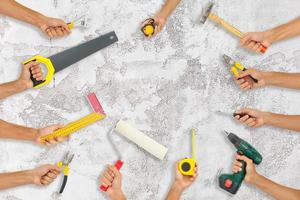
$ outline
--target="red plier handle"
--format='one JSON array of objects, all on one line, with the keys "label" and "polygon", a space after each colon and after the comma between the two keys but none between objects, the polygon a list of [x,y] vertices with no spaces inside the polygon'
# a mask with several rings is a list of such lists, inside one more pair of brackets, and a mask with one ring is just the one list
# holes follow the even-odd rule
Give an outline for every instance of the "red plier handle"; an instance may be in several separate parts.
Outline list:
[{"label": "red plier handle", "polygon": [[[120,170],[121,169],[123,165],[123,161],[121,160],[117,160],[114,166],[118,169],[116,170]],[[100,187],[100,191],[101,190],[105,192],[108,190],[109,186],[107,186],[101,185]]]}]

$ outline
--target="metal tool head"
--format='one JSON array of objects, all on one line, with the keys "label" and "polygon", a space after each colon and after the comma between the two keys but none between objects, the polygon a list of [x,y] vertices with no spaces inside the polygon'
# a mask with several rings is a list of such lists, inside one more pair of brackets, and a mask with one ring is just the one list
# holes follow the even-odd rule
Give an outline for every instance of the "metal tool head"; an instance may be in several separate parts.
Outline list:
[{"label": "metal tool head", "polygon": [[230,134],[231,133],[224,130],[223,133],[226,133],[224,134],[228,137]]},{"label": "metal tool head", "polygon": [[225,54],[223,54],[223,58],[226,64],[232,66],[235,64],[235,61],[229,56]]},{"label": "metal tool head", "polygon": [[71,163],[74,157],[74,154],[71,154],[69,150],[64,156],[63,161],[62,161],[64,165]]},{"label": "metal tool head", "polygon": [[208,17],[211,12],[212,9],[214,5],[214,2],[209,2],[208,6],[206,7],[202,10],[202,13],[200,21],[203,25],[205,23]]},{"label": "metal tool head", "polygon": [[116,145],[114,142],[113,138],[112,137],[113,132],[115,131],[115,127],[113,127],[110,131],[107,136],[108,137],[108,141],[109,141],[113,149],[117,155],[118,159],[120,159],[121,161],[122,157],[121,154]]}]

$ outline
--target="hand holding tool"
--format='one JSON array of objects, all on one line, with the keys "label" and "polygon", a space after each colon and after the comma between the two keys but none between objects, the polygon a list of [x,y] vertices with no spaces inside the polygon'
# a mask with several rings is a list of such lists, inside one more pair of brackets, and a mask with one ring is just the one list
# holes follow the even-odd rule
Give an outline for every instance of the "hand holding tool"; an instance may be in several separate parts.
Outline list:
[{"label": "hand holding tool", "polygon": [[[116,170],[120,170],[122,168],[124,161],[123,163],[121,154],[118,149],[113,140],[112,135],[115,129],[116,128],[113,128],[108,135],[108,140],[113,148],[114,152],[117,154],[118,158],[119,159],[115,162],[114,166],[118,169]],[[101,185],[100,187],[100,191],[101,190],[105,192],[108,190],[109,186],[107,186]]]},{"label": "hand holding tool", "polygon": [[[253,147],[250,144],[233,133],[229,133],[225,131],[225,133],[230,142],[234,145],[237,150],[237,154],[244,155],[254,161],[253,162],[253,163],[259,165],[262,161],[262,157],[260,153]],[[232,194],[236,194],[240,187],[246,175],[246,163],[243,161],[241,161],[242,165],[242,170],[239,172],[231,174],[223,174],[219,176],[219,186],[226,191],[231,193]]]},{"label": "hand holding tool", "polygon": [[239,113],[235,112],[231,113],[232,112],[226,112],[219,110],[215,112],[218,114],[222,114],[223,115],[237,117],[235,116],[240,116],[240,118],[241,118],[247,115],[250,117],[252,117],[252,116],[246,113]]},{"label": "hand holding tool", "polygon": [[150,37],[154,35],[155,31],[156,23],[155,25],[155,20],[153,18],[149,18],[144,21],[146,22],[147,20],[147,22],[141,29],[141,30],[146,37]]},{"label": "hand holding tool", "polygon": [[72,161],[74,157],[74,154],[70,154],[69,150],[65,155],[62,161],[61,161],[57,163],[57,167],[62,168],[64,167],[63,172],[64,176],[62,184],[59,191],[60,194],[63,193],[65,187],[68,179],[68,176],[70,168],[69,165]]},{"label": "hand holding tool", "polygon": [[[207,18],[208,18],[216,23],[220,25],[228,31],[236,36],[240,38],[244,36],[244,33],[239,30],[215,14],[211,12],[214,4],[213,2],[210,2],[207,7],[207,8],[203,10],[202,17],[200,21],[203,25],[206,22]],[[261,44],[260,51],[261,53],[265,53],[267,49],[268,48]]]},{"label": "hand holding tool", "polygon": [[[223,57],[226,64],[231,68],[231,72],[236,76],[240,74],[239,73],[238,70],[245,71],[247,70],[243,65],[238,62],[234,61],[232,58],[225,54],[224,53]],[[259,83],[257,82],[259,81],[250,75],[249,75],[245,77],[244,77],[248,82],[253,84],[253,82],[255,83]]]},{"label": "hand holding tool", "polygon": [[59,137],[66,137],[85,127],[89,125],[105,118],[106,116],[106,115],[94,112],[78,120],[67,125],[62,128],[57,130],[52,133],[41,137],[40,140],[41,142],[45,142],[47,140],[54,139],[52,138]]},{"label": "hand holding tool", "polygon": [[194,176],[195,174],[196,161],[195,154],[195,131],[196,130],[192,129],[192,158],[188,158],[182,159],[179,163],[179,170],[183,175]]},{"label": "hand holding tool", "polygon": [[23,62],[24,65],[30,62],[35,61],[44,64],[47,70],[45,80],[39,81],[36,80],[31,73],[31,79],[35,88],[39,88],[49,83],[53,79],[54,74],[79,61],[100,50],[118,41],[118,39],[114,31],[106,34],[74,47],[66,50],[62,52],[58,53],[47,58],[40,55],[37,55]]}]

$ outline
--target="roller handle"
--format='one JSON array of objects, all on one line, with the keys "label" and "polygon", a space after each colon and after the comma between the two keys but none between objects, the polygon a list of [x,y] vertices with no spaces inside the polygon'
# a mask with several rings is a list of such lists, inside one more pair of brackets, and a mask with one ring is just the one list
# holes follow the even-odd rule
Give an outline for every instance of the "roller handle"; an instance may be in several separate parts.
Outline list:
[{"label": "roller handle", "polygon": [[[118,169],[116,170],[120,170],[121,169],[123,165],[123,161],[121,160],[117,160],[114,166]],[[108,190],[109,186],[107,186],[101,185],[100,187],[100,191],[101,190],[105,192]]]}]

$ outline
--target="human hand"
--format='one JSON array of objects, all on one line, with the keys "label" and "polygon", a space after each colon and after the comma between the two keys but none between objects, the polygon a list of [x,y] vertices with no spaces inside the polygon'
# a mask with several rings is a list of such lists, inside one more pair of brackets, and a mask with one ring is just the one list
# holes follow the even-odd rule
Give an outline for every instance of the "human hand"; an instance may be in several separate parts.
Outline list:
[{"label": "human hand", "polygon": [[[267,74],[268,72],[261,71],[261,70],[252,69],[248,69],[245,71],[241,71],[238,76],[234,76],[234,80],[237,85],[239,85],[240,88],[244,90],[250,90],[250,89],[262,87],[267,85]],[[256,83],[252,78],[256,79],[258,82]]]},{"label": "human hand", "polygon": [[250,32],[245,34],[240,40],[240,45],[243,47],[255,52],[261,52],[262,48],[266,47],[267,48],[271,45],[272,41],[271,36],[272,35],[270,31],[267,31],[263,32]]},{"label": "human hand", "polygon": [[[266,112],[261,111],[254,109],[249,108],[245,108],[240,110],[236,112],[235,113],[235,119],[236,119],[241,123],[248,126],[249,127],[255,128],[260,127],[265,124],[268,117],[268,113]],[[242,117],[239,115],[237,114],[243,114],[244,116]]]},{"label": "human hand", "polygon": [[174,188],[175,186],[178,190],[182,191],[189,187],[196,179],[198,175],[197,172],[197,165],[195,168],[195,175],[193,176],[188,176],[182,175],[180,171],[179,170],[179,165],[180,161],[178,161],[176,162],[175,175],[175,179],[173,185]]},{"label": "human hand", "polygon": [[44,141],[41,141],[41,137],[44,136],[48,135],[59,129],[65,127],[62,125],[52,125],[38,130],[38,133],[35,140],[36,140],[37,143],[42,144],[49,146],[54,145],[60,142],[62,142],[68,139],[68,137],[55,137],[52,139]]},{"label": "human hand", "polygon": [[32,61],[34,62],[30,62],[23,66],[23,68],[20,76],[18,80],[17,79],[17,84],[20,89],[21,87],[23,91],[24,90],[29,89],[33,87],[33,83],[31,79],[30,78],[31,75],[30,70],[32,73],[34,78],[39,81],[42,80],[43,80],[43,76],[42,72],[41,67],[40,67],[38,62]]},{"label": "human hand", "polygon": [[105,171],[102,175],[100,179],[100,183],[105,187],[109,186],[106,192],[110,198],[110,199],[115,200],[121,200],[125,199],[125,197],[122,190],[122,175],[117,169],[115,166],[109,165]]},{"label": "human hand", "polygon": [[49,17],[43,16],[41,21],[38,24],[38,26],[42,32],[46,34],[51,38],[62,37],[67,35],[71,32],[67,24],[63,20]]},{"label": "human hand", "polygon": [[143,27],[147,24],[153,19],[154,19],[154,31],[153,35],[148,36],[148,37],[152,37],[159,33],[162,30],[166,23],[166,18],[159,16],[155,16],[154,18],[150,18],[145,20],[142,24],[142,28]]},{"label": "human hand", "polygon": [[53,182],[60,173],[60,169],[55,165],[53,165],[47,164],[49,165],[44,165],[28,171],[28,173],[31,178],[31,183],[37,185],[47,185]]},{"label": "human hand", "polygon": [[236,160],[234,161],[232,169],[233,172],[236,173],[240,172],[242,169],[242,165],[241,161],[245,161],[246,165],[246,172],[245,181],[248,183],[252,184],[258,175],[258,173],[256,171],[255,166],[252,160],[243,155],[241,155],[237,154],[235,157]]}]

